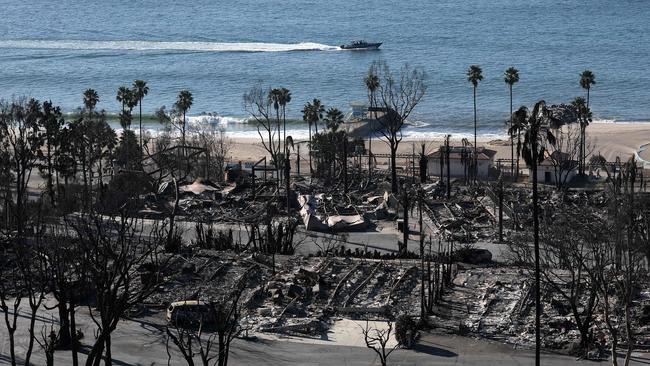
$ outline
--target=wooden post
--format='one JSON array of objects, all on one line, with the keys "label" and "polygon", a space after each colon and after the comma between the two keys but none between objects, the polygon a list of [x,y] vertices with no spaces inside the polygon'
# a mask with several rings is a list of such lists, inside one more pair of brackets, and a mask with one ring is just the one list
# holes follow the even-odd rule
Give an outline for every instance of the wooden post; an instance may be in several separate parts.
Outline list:
[{"label": "wooden post", "polygon": [[503,189],[503,181],[500,177],[499,182],[499,195],[498,199],[499,203],[499,241],[503,243],[503,198],[504,194]]},{"label": "wooden post", "polygon": [[251,170],[252,168],[252,185],[253,195],[253,199],[256,199],[256,195],[255,178],[256,180],[255,171],[255,164],[253,164]]},{"label": "wooden post", "polygon": [[414,186],[415,182],[415,143],[412,144],[411,170],[412,183]]},{"label": "wooden post", "polygon": [[450,135],[446,135],[445,146],[445,154],[447,169],[447,180],[446,189],[447,197],[449,200],[451,192],[450,173],[450,147],[449,143]]},{"label": "wooden post", "polygon": [[408,188],[403,186],[403,247],[399,251],[400,256],[404,256],[408,250],[409,226],[409,205],[410,207]]},{"label": "wooden post", "polygon": [[300,145],[297,145],[297,161],[296,165],[297,175],[300,176]]}]

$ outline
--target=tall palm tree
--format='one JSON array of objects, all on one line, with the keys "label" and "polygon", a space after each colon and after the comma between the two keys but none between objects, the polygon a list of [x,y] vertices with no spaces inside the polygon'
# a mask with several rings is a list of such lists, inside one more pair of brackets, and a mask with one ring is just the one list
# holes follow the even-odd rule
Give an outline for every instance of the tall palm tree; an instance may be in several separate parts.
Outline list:
[{"label": "tall palm tree", "polygon": [[90,118],[91,116],[92,119],[92,113],[95,107],[100,100],[97,92],[93,89],[86,89],[83,94],[83,101],[84,105],[88,112]]},{"label": "tall palm tree", "polygon": [[117,91],[116,100],[122,104],[122,111],[120,117],[120,123],[123,129],[129,129],[131,122],[129,116],[127,116],[126,109],[127,105],[132,104],[133,93],[128,87],[124,86],[120,86]]},{"label": "tall palm tree", "polygon": [[528,110],[525,106],[521,106],[517,111],[512,114],[511,119],[511,126],[508,131],[508,133],[514,142],[515,135],[517,140],[516,149],[516,158],[515,162],[516,166],[515,180],[518,180],[519,176],[519,164],[522,148],[521,134],[525,131],[527,123],[527,118]]},{"label": "tall palm tree", "polygon": [[[509,89],[510,99],[510,130],[513,126],[513,122],[512,118],[513,112],[513,85],[519,81],[519,73],[517,69],[513,67],[509,67],[504,73],[504,80]],[[511,175],[514,177],[514,144],[514,140],[511,134]]]},{"label": "tall palm tree", "polygon": [[136,100],[139,107],[139,129],[140,143],[141,149],[143,144],[142,124],[142,101],[144,97],[148,94],[149,88],[144,80],[135,80],[133,83],[133,92]]},{"label": "tall palm tree", "polygon": [[[379,88],[380,84],[379,78],[377,74],[371,69],[363,80],[367,90],[369,103],[372,117],[373,113],[376,118],[376,112],[373,111],[375,106],[375,91]],[[368,163],[369,175],[372,169],[372,151],[371,147],[372,141],[372,135],[374,134],[374,130],[372,127],[369,135],[368,148],[368,152],[369,156]],[[375,121],[371,121],[371,126],[374,126]]]},{"label": "tall palm tree", "polygon": [[[581,87],[586,90],[587,94],[586,95],[586,108],[589,109],[590,103],[590,90],[591,86],[596,84],[595,75],[591,70],[587,69],[580,74],[580,78],[579,82]],[[583,143],[580,150],[581,155],[586,155],[585,147]],[[584,131],[581,131],[583,135],[581,135],[581,141],[584,141],[585,137],[584,135]],[[585,171],[580,172],[583,174]]]},{"label": "tall palm tree", "polygon": [[586,103],[587,107],[589,107],[589,103],[590,91],[591,86],[596,84],[595,77],[594,73],[591,70],[587,69],[580,74],[580,86],[587,91],[587,98]]},{"label": "tall palm tree", "polygon": [[[278,150],[281,146],[281,139],[280,114],[280,102],[282,98],[281,94],[283,94],[279,88],[274,88],[269,91],[268,97],[269,101],[272,105],[276,113],[276,120],[278,135]],[[276,164],[277,167],[277,161]]]},{"label": "tall palm tree", "polygon": [[[536,366],[540,365],[541,344],[540,341],[541,335],[540,328],[541,306],[540,283],[539,240],[539,216],[537,178],[537,169],[538,165],[544,158],[545,148],[546,144],[555,145],[555,138],[549,127],[554,121],[552,114],[547,108],[544,101],[540,101],[534,105],[533,112],[529,114],[524,129],[524,140],[522,148],[522,156],[525,162],[532,172],[533,188],[533,220],[534,242],[535,278],[535,292],[536,314],[535,318],[536,360]],[[517,112],[528,111],[525,107]]]},{"label": "tall palm tree", "polygon": [[278,102],[282,110],[283,126],[283,133],[284,149],[285,157],[289,156],[288,155],[287,143],[286,138],[287,138],[286,133],[286,106],[291,100],[291,92],[283,86],[280,90],[279,98]]},{"label": "tall palm tree", "polygon": [[315,99],[311,102],[307,102],[304,106],[302,111],[303,115],[303,120],[307,122],[309,126],[309,158],[310,174],[314,175],[313,174],[312,159],[311,146],[312,148],[312,133],[311,128],[313,124],[317,126],[318,122],[323,118],[323,114],[325,110],[319,99]]},{"label": "tall palm tree", "polygon": [[[331,143],[335,143],[333,144],[335,150],[332,155],[332,159],[330,167],[330,174],[331,174],[337,171],[338,162],[337,159],[338,155],[336,149],[342,148],[343,149],[348,147],[345,145],[341,147],[338,142],[337,133],[339,127],[343,122],[344,118],[343,114],[339,109],[332,107],[327,110],[324,120],[325,124],[327,128],[331,133],[329,138]],[[347,162],[343,162],[343,167],[346,168],[345,163]],[[347,139],[347,137],[345,136],[342,138]],[[346,180],[343,184],[347,184]]]},{"label": "tall palm tree", "polygon": [[482,71],[479,65],[471,65],[468,69],[466,75],[467,75],[467,79],[473,86],[473,95],[474,117],[474,180],[476,183],[477,167],[477,119],[476,96],[476,92],[479,81],[483,80]]},{"label": "tall palm tree", "polygon": [[192,93],[188,90],[181,90],[178,95],[177,100],[175,103],[175,107],[178,111],[182,113],[182,137],[181,141],[183,146],[185,146],[186,124],[186,113],[191,107],[193,103],[193,98]]},{"label": "tall palm tree", "polygon": [[323,113],[325,113],[325,108],[321,101],[319,99],[315,99],[312,101],[312,105],[315,112],[317,112],[318,118],[315,122],[315,133],[318,133],[318,126],[320,122],[323,118]]},{"label": "tall palm tree", "polygon": [[580,141],[579,174],[583,176],[585,171],[586,153],[586,128],[592,120],[592,114],[584,98],[582,97],[576,97],[571,103],[577,113],[577,117],[580,128]]}]

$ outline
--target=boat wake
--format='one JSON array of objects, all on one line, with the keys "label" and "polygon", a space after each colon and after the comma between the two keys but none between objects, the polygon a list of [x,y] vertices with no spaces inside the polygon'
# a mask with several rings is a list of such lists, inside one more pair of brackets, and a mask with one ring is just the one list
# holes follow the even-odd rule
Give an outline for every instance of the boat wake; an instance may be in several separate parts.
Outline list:
[{"label": "boat wake", "polygon": [[0,40],[0,49],[50,49],[73,50],[113,50],[136,51],[184,51],[207,52],[279,52],[302,51],[326,51],[339,50],[339,46],[333,46],[317,43],[307,42],[288,44],[278,43],[244,42],[229,43],[225,42],[177,42],[155,41],[91,41],[69,40]]}]

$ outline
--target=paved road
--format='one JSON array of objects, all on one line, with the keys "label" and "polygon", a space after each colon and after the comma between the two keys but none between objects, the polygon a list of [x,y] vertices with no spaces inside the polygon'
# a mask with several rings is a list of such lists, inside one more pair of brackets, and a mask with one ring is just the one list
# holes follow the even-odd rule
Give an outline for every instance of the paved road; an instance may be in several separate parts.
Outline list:
[{"label": "paved road", "polygon": [[[397,350],[389,359],[391,365],[490,365],[509,366],[534,364],[533,353],[528,350],[515,349],[511,346],[462,337],[425,334],[414,350]],[[268,365],[272,366],[285,365],[379,365],[379,361],[372,351],[363,347],[298,343],[288,341],[268,340],[248,341],[236,339],[232,345],[230,365]],[[113,336],[113,349],[114,365],[167,365],[168,358],[165,346],[165,336],[159,325],[161,314],[142,319],[122,321]],[[543,362],[544,366],[576,365],[594,365],[596,362],[577,362],[571,357],[549,354],[543,354]],[[86,309],[80,308],[79,313],[79,324],[86,336],[83,343],[88,343],[92,340],[93,328]],[[8,340],[3,322],[0,326],[0,366],[8,363]],[[28,319],[22,316],[19,321],[18,353],[22,356],[27,340],[25,333]],[[56,355],[56,365],[70,365],[69,352],[60,350]],[[650,365],[650,354],[637,354],[632,365]],[[45,361],[40,349],[36,344],[32,362],[36,365],[44,365]],[[42,313],[37,325],[37,331],[52,319],[48,314]],[[183,365],[182,359],[173,351],[171,365]]]},{"label": "paved road", "polygon": [[[305,230],[302,226],[298,228],[294,241],[298,246],[297,253],[303,255],[313,253],[333,243],[337,243],[353,251],[358,247],[361,251],[365,248],[371,251],[376,250],[383,252],[397,253],[397,242],[403,238],[403,234],[397,231],[395,222],[381,221],[380,226],[364,232],[353,232],[335,235]],[[507,245],[487,242],[474,243],[477,248],[489,249],[493,254],[493,260],[504,260],[507,249]],[[215,228],[222,230],[232,229],[235,240],[239,239],[245,244],[248,239],[248,234],[245,228],[238,225],[226,224],[215,224]],[[419,253],[419,237],[416,226],[412,223],[408,246],[409,251]],[[195,239],[194,223],[188,222],[178,223],[184,230],[184,240],[188,243]],[[434,236],[434,251],[438,247]]]}]

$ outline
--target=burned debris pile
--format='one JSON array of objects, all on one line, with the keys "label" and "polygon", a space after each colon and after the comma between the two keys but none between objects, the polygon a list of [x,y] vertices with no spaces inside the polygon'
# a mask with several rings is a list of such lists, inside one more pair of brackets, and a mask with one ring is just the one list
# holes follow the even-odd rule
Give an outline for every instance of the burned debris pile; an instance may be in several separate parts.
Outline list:
[{"label": "burned debris pile", "polygon": [[162,308],[173,302],[191,300],[209,300],[229,291],[234,287],[242,285],[242,318],[252,331],[318,336],[325,334],[332,321],[338,316],[364,319],[369,316],[378,319],[390,318],[392,314],[417,314],[418,306],[419,269],[406,261],[399,265],[378,260],[351,259],[328,257],[313,257],[305,258],[282,256],[277,257],[275,273],[259,255],[205,250],[200,250],[189,259],[174,254],[164,274],[164,280],[144,302],[152,308]]},{"label": "burned debris pile", "polygon": [[[523,270],[505,267],[484,268],[472,266],[462,266],[454,280],[454,286],[444,298],[445,306],[440,307],[433,318],[437,327],[451,332],[503,341],[517,346],[530,347],[535,343],[534,326],[535,306],[532,285],[532,281],[521,278],[530,278]],[[543,311],[543,347],[569,353],[581,353],[580,334],[572,313],[572,309],[564,298],[551,286],[543,286],[542,298],[544,306]],[[639,288],[632,307],[633,329],[640,345],[650,345],[650,324],[646,315],[650,302],[650,281]],[[593,309],[593,319],[589,327],[593,342],[589,350],[593,354],[603,356],[602,352],[609,340],[601,303]],[[588,306],[589,299],[586,295],[578,299],[579,312]],[[560,272],[558,276],[569,276],[568,272]]]}]

